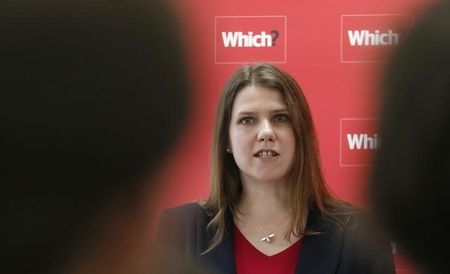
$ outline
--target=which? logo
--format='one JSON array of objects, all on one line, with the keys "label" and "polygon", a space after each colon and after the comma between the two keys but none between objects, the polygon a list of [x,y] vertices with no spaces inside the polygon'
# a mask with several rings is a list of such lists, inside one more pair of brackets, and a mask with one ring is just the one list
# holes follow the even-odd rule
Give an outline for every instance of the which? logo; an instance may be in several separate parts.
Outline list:
[{"label": "which? logo", "polygon": [[348,39],[352,47],[357,46],[384,46],[395,45],[399,43],[400,34],[392,31],[393,30],[388,30],[388,32],[381,32],[378,30],[372,33],[368,30],[348,30]]},{"label": "which? logo", "polygon": [[[253,32],[249,32],[245,34],[241,32],[221,32],[222,36],[223,46],[227,48],[228,47],[272,47],[275,43],[275,36],[270,35],[263,31],[259,34],[253,34]],[[278,33],[278,31],[273,30],[272,33]]]},{"label": "which? logo", "polygon": [[377,131],[377,119],[369,118],[344,118],[340,120],[340,166],[371,166],[373,154],[381,145],[381,138]]},{"label": "which? logo", "polygon": [[384,61],[389,52],[392,48],[402,42],[407,31],[412,25],[412,16],[408,14],[368,14],[364,15],[345,15],[341,16],[341,63],[353,63],[376,62]]},{"label": "which? logo", "polygon": [[346,133],[348,149],[353,150],[358,150],[365,149],[363,150],[370,149],[368,150],[378,149],[380,145],[381,140],[382,139],[378,138],[378,134],[368,135],[370,134],[356,134]]},{"label": "which? logo", "polygon": [[286,16],[217,16],[215,19],[215,63],[247,63],[265,61],[265,62],[282,63],[286,63],[286,28],[287,20]]}]

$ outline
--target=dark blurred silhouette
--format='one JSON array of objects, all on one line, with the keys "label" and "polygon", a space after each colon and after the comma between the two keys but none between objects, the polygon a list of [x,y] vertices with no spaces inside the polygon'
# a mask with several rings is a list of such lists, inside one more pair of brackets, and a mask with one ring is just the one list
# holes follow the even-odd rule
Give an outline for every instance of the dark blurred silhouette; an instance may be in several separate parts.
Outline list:
[{"label": "dark blurred silhouette", "polygon": [[375,212],[381,223],[396,242],[400,251],[409,257],[425,273],[450,273],[450,265],[448,248],[450,227],[445,220],[450,208],[450,144],[449,140],[450,128],[450,3],[443,2],[427,11],[410,33],[404,42],[394,53],[385,73],[382,105],[381,122],[382,145],[377,156],[370,192]]},{"label": "dark blurred silhouette", "polygon": [[0,95],[1,219],[2,273],[93,273],[149,273],[149,219],[158,171],[182,127],[187,111],[187,86],[175,19],[165,1],[120,0],[116,1],[97,0],[81,1],[44,0],[40,1],[13,0],[0,3],[0,64],[1,68]]}]

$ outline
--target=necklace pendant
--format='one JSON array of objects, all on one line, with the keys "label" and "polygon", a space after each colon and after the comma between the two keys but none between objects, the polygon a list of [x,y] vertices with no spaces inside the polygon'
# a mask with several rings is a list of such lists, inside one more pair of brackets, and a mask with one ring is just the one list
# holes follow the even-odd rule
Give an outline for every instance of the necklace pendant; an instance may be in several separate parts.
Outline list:
[{"label": "necklace pendant", "polygon": [[276,235],[272,233],[273,234],[271,234],[260,239],[261,243],[262,242],[270,243],[272,240],[272,238]]}]

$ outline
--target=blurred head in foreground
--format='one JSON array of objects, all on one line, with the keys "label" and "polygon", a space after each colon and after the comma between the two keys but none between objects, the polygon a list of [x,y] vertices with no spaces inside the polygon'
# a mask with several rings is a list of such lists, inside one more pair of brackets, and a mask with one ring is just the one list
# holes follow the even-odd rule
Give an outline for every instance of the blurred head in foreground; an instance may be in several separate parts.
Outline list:
[{"label": "blurred head in foreground", "polygon": [[0,9],[0,54],[1,80],[0,107],[1,209],[2,223],[1,227],[2,269],[11,269],[13,273],[72,273],[132,273],[147,269],[148,256],[141,254],[147,247],[148,215],[158,170],[181,128],[186,114],[186,84],[181,53],[173,16],[163,1],[141,1],[137,0],[109,1],[99,0],[79,1],[44,0],[40,1],[11,0],[2,2]]},{"label": "blurred head in foreground", "polygon": [[450,226],[444,220],[450,209],[450,144],[449,140],[450,128],[450,3],[442,3],[428,11],[394,54],[385,72],[383,102],[381,122],[382,145],[377,157],[371,189],[372,201],[377,214],[384,226],[403,251],[407,255],[426,273],[449,273],[450,265],[446,243],[450,242],[449,235]]}]

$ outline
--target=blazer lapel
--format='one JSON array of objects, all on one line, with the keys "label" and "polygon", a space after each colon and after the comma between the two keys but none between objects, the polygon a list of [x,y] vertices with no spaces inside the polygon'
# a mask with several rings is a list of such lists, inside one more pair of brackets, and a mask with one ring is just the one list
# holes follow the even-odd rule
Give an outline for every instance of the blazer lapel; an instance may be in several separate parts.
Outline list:
[{"label": "blazer lapel", "polygon": [[308,221],[308,228],[313,231],[318,231],[323,232],[317,235],[305,236],[302,242],[299,263],[296,269],[296,274],[322,274],[335,273],[339,260],[343,238],[343,231],[336,227],[330,225],[314,211],[311,211]]},{"label": "blazer lapel", "polygon": [[[311,211],[308,220],[308,229],[314,231],[322,233],[315,235],[305,236],[302,242],[299,261],[295,274],[324,274],[335,273],[337,268],[343,241],[343,231],[335,226],[331,225],[329,221],[324,220],[317,212]],[[232,227],[232,218],[227,213],[227,228],[223,239],[219,245],[208,253],[200,256],[200,260],[203,265],[211,267],[218,274],[236,274],[235,261],[234,257]],[[212,238],[215,231],[211,230],[207,231],[202,230],[207,233],[202,233],[197,237],[203,238],[201,246],[206,250],[208,244]],[[197,225],[200,227],[206,227],[207,220],[203,220]]]},{"label": "blazer lapel", "polygon": [[[233,245],[232,224],[232,219],[228,213],[226,219],[227,227],[224,236],[223,240],[213,249],[200,257],[202,264],[211,267],[212,270],[217,271],[213,274],[236,274],[235,262],[234,255]],[[211,230],[206,233],[208,239],[205,243],[209,243],[213,236],[215,231]]]}]

